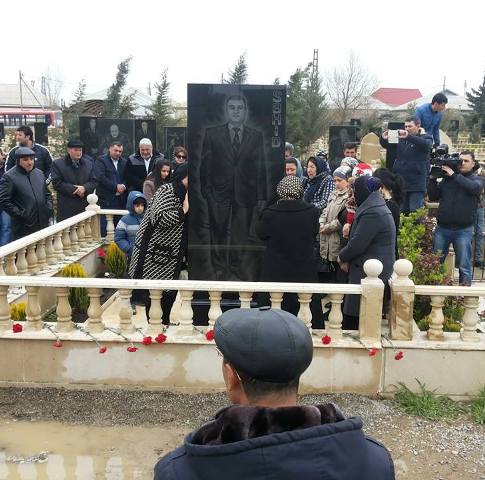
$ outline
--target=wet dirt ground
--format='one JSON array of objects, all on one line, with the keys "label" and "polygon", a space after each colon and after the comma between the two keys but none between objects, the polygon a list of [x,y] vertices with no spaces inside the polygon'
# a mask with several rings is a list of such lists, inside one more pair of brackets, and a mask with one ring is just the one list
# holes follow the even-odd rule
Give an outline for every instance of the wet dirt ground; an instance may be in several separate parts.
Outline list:
[{"label": "wet dirt ground", "polygon": [[[166,392],[146,392],[134,390],[71,390],[44,388],[0,388],[0,479],[153,479],[153,466],[159,457],[180,444],[185,434],[210,418],[213,413],[227,403],[224,394],[185,395]],[[396,467],[396,478],[422,480],[485,479],[485,427],[473,423],[465,417],[449,422],[435,422],[405,415],[392,401],[372,399],[364,396],[343,394],[339,395],[313,395],[301,397],[301,402],[311,404],[333,402],[347,414],[363,416],[366,432],[384,443],[391,451]]]}]

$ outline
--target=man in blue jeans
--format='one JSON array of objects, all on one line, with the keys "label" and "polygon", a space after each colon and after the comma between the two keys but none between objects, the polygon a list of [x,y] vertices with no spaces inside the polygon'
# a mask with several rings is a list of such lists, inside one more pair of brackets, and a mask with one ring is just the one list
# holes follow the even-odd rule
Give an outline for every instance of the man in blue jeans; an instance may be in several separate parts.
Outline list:
[{"label": "man in blue jeans", "polygon": [[457,171],[447,166],[442,167],[445,176],[439,184],[436,178],[430,178],[428,193],[430,200],[435,201],[439,200],[439,206],[437,214],[437,225],[434,240],[434,251],[442,252],[442,261],[446,258],[450,244],[452,244],[455,252],[459,270],[459,281],[460,285],[470,286],[473,274],[472,260],[472,241],[475,220],[479,203],[480,194],[484,186],[483,179],[475,174],[479,166],[472,151],[467,150],[460,153],[461,163]]}]

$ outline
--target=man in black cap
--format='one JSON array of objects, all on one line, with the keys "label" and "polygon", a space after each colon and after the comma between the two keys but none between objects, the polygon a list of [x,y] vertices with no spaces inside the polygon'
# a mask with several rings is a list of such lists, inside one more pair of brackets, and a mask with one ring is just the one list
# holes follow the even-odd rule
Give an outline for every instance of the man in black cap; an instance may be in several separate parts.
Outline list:
[{"label": "man in black cap", "polygon": [[11,216],[11,223],[12,239],[16,240],[40,230],[48,226],[52,203],[51,197],[47,187],[44,173],[39,169],[34,167],[36,153],[28,147],[20,147],[15,150],[16,165],[4,174],[0,181],[0,208]]},{"label": "man in black cap", "polygon": [[333,404],[297,406],[297,396],[300,376],[310,365],[313,353],[313,343],[309,331],[301,321],[288,312],[263,307],[259,309],[235,309],[225,312],[215,323],[215,342],[223,358],[222,369],[228,395],[233,405],[219,411],[214,419],[186,437],[183,446],[163,457],[155,467],[155,480],[168,479],[198,480],[241,479],[265,479],[292,480],[296,479],[391,480],[395,478],[392,459],[384,446],[364,435],[360,417],[345,418]]},{"label": "man in black cap", "polygon": [[55,160],[52,166],[52,181],[54,189],[57,191],[57,220],[61,221],[83,212],[88,204],[86,198],[91,193],[95,190],[96,184],[94,173],[94,162],[92,158],[83,154],[83,150],[84,144],[79,140],[70,140],[67,145],[67,154],[65,157]]},{"label": "man in black cap", "polygon": [[34,151],[35,157],[35,167],[41,170],[47,179],[49,179],[53,159],[48,149],[44,146],[34,142],[34,135],[32,129],[26,125],[21,125],[16,130],[15,134],[18,145],[9,152],[6,163],[6,170],[13,168],[17,163],[16,152],[17,148],[26,147]]}]

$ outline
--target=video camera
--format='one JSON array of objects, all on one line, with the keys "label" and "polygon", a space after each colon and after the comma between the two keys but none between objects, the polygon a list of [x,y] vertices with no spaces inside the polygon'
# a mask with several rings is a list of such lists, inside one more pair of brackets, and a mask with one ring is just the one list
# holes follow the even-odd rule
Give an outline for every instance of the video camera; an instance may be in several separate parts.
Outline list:
[{"label": "video camera", "polygon": [[443,166],[447,166],[451,168],[455,173],[459,173],[459,167],[461,166],[462,162],[459,157],[459,153],[448,154],[449,149],[447,144],[442,144],[435,148],[435,149],[431,154],[431,162],[430,177],[435,179],[445,177],[442,168]]}]

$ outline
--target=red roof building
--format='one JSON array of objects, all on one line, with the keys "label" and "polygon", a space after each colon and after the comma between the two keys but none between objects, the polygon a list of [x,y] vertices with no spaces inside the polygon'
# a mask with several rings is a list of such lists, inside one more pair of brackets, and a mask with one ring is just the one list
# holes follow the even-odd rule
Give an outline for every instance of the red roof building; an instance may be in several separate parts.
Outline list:
[{"label": "red roof building", "polygon": [[419,89],[390,88],[380,88],[371,95],[372,97],[389,106],[393,107],[405,104],[416,100],[422,97],[422,94]]}]

